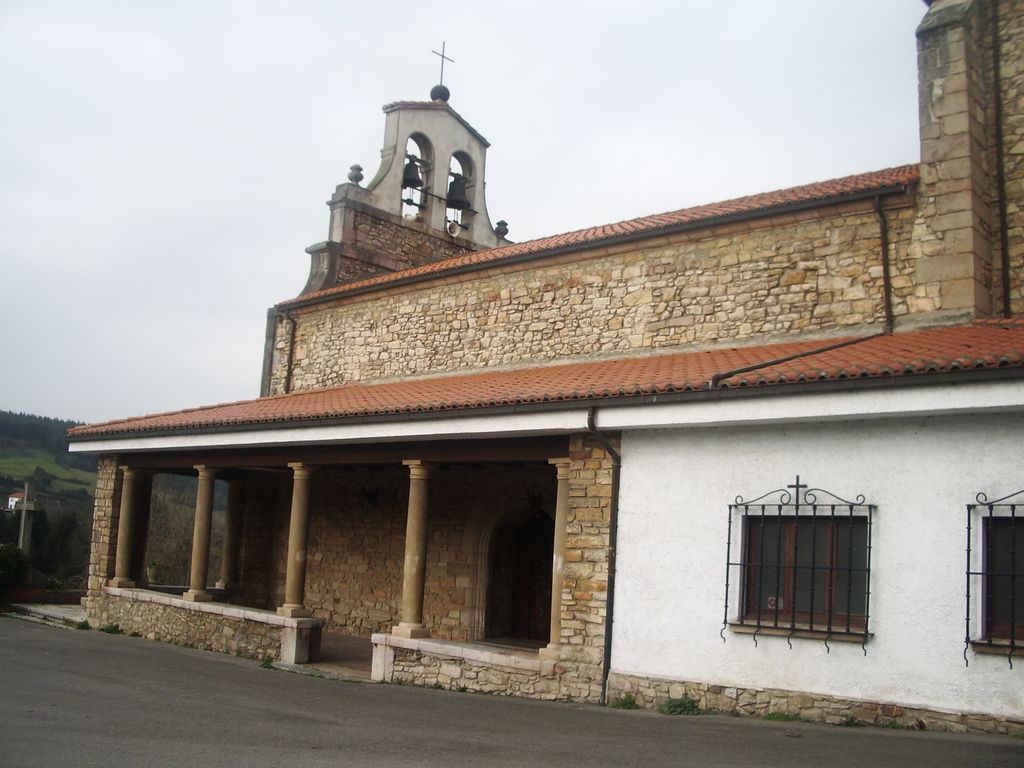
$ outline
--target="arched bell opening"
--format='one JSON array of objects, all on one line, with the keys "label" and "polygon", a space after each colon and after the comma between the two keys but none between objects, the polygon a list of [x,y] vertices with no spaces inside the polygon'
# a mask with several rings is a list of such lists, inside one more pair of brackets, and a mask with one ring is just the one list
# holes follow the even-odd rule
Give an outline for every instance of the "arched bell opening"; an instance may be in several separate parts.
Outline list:
[{"label": "arched bell opening", "polygon": [[430,204],[429,188],[433,159],[431,144],[423,134],[415,133],[410,135],[406,143],[403,170],[401,191],[402,217],[426,222]]},{"label": "arched bell opening", "polygon": [[446,209],[446,227],[450,235],[456,236],[469,230],[475,212],[472,202],[474,196],[475,176],[472,160],[466,153],[459,151],[454,153],[450,159],[448,172],[449,180],[445,203]]}]

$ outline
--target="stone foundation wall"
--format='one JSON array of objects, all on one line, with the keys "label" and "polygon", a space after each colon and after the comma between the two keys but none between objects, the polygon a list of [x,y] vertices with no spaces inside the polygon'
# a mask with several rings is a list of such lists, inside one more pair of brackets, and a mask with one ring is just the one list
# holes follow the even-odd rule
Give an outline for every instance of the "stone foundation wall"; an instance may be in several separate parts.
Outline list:
[{"label": "stone foundation wall", "polygon": [[392,683],[494,694],[520,696],[545,700],[554,700],[562,698],[558,677],[543,677],[537,672],[518,671],[461,659],[447,658],[423,654],[416,650],[395,650]]},{"label": "stone foundation wall", "polygon": [[280,658],[282,627],[266,623],[247,621],[227,616],[169,606],[154,602],[109,595],[90,597],[87,603],[87,617],[94,629],[116,624],[125,633],[137,632],[144,637],[177,645],[256,658]]},{"label": "stone foundation wall", "polygon": [[654,709],[671,699],[691,698],[701,711],[759,716],[779,714],[800,719],[837,725],[874,725],[954,732],[974,732],[1024,735],[1024,722],[974,713],[953,713],[901,706],[896,704],[865,701],[770,688],[742,688],[622,674],[614,671],[609,675],[608,702],[626,694],[632,695],[640,707]]},{"label": "stone foundation wall", "polygon": [[[503,267],[415,286],[391,289],[291,313],[297,321],[291,382],[292,391],[340,385],[352,381],[606,354],[783,336],[794,333],[829,335],[882,322],[882,274],[879,223],[870,202],[725,227],[634,246],[524,265]],[[889,223],[895,310],[897,316],[942,310],[935,291],[913,281],[908,245],[914,212],[908,201],[885,211]],[[271,393],[283,392],[290,336],[289,323],[280,323],[276,335]]]}]

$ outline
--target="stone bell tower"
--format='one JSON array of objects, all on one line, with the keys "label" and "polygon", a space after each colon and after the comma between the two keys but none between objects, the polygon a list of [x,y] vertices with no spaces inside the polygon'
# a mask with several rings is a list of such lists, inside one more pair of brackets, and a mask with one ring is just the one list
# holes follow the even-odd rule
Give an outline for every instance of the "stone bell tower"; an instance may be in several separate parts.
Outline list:
[{"label": "stone bell tower", "polygon": [[488,141],[449,105],[449,88],[439,84],[431,90],[429,102],[401,101],[383,106],[386,119],[380,168],[364,187],[361,166],[352,166],[347,183],[340,184],[328,203],[331,212],[328,240],[306,248],[311,257],[310,275],[301,295],[473,251],[506,244],[507,225],[502,220],[492,227],[486,207],[484,176]]}]

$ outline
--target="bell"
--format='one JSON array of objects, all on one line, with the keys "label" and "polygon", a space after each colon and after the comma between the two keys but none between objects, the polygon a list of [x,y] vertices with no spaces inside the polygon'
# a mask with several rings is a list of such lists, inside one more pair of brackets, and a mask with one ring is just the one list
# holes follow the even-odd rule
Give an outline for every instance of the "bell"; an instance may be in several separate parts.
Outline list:
[{"label": "bell", "polygon": [[464,176],[455,175],[450,183],[448,190],[446,203],[448,208],[458,210],[464,210],[472,207],[466,193],[466,186]]},{"label": "bell", "polygon": [[402,188],[419,188],[423,186],[423,181],[419,174],[418,165],[415,160],[410,159],[404,167],[402,181]]}]

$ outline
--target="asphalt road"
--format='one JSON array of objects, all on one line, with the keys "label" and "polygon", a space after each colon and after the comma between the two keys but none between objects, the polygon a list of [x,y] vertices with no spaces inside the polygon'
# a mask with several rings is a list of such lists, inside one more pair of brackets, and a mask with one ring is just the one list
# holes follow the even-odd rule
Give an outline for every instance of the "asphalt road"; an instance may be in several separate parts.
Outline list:
[{"label": "asphalt road", "polygon": [[560,766],[750,766],[907,767],[1024,766],[1024,740],[1007,737],[965,736],[777,722],[723,716],[669,717],[653,713],[394,686],[339,682],[261,668],[257,663],[220,654],[195,651],[130,637],[50,627],[4,616],[0,618],[0,766],[148,766],[250,766]]}]

